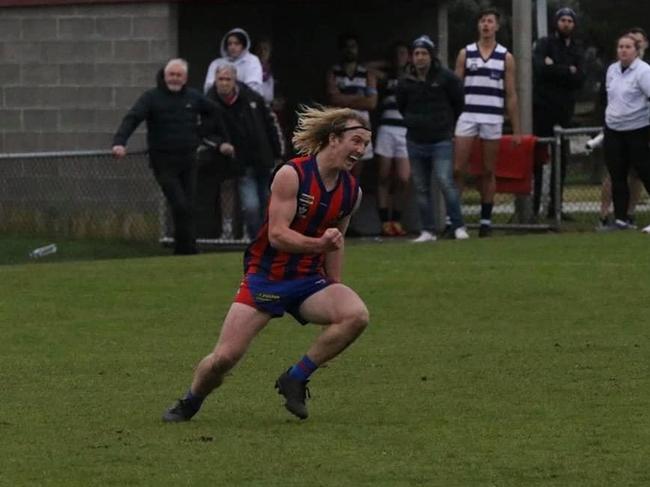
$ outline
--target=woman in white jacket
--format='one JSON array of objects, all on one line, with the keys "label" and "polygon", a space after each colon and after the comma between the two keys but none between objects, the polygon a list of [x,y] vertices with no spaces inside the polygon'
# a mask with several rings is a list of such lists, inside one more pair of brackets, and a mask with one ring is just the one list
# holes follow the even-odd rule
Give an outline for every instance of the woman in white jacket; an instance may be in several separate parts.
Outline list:
[{"label": "woman in white jacket", "polygon": [[606,163],[611,177],[615,219],[613,228],[620,229],[635,228],[630,222],[627,214],[629,201],[628,175],[631,168],[635,169],[646,190],[650,193],[650,152],[648,148],[648,140],[650,132],[650,109],[648,105],[650,94],[650,66],[639,58],[640,43],[631,34],[624,34],[617,41],[617,62],[609,66],[606,77],[607,102],[605,115],[604,146]]},{"label": "woman in white jacket", "polygon": [[237,73],[237,80],[242,82],[257,92],[263,95],[262,84],[262,66],[258,57],[250,52],[251,45],[251,41],[247,32],[240,28],[234,28],[224,35],[221,41],[221,57],[212,61],[208,68],[204,84],[204,93],[207,93],[214,84],[216,71],[218,66],[224,64],[232,64],[236,67]]}]

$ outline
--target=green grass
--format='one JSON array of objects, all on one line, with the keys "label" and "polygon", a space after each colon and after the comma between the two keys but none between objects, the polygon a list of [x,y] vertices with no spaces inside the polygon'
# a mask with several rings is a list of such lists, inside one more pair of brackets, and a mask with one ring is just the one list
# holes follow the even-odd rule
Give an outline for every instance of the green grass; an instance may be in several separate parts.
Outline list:
[{"label": "green grass", "polygon": [[241,275],[241,254],[233,254],[0,266],[1,399],[0,404],[0,485],[52,485],[397,486],[641,486],[650,485],[650,404],[648,302],[648,236],[631,233],[521,236],[420,245],[400,243],[350,245],[345,279],[368,302],[372,324],[358,342],[313,377],[309,420],[301,422],[289,416],[272,386],[276,377],[303,353],[318,330],[297,325],[290,319],[274,320],[254,343],[251,352],[190,424],[162,425],[159,415],[188,386],[196,361],[211,349]]}]

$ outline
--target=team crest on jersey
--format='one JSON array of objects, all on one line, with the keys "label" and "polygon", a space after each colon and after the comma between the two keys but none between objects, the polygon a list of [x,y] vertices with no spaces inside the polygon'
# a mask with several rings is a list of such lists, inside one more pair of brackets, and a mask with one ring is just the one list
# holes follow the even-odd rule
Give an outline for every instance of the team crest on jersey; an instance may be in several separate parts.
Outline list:
[{"label": "team crest on jersey", "polygon": [[472,71],[477,71],[478,69],[478,63],[473,61],[469,63],[469,70]]},{"label": "team crest on jersey", "polygon": [[298,208],[297,212],[299,217],[305,218],[308,212],[310,207],[314,202],[315,198],[311,195],[306,193],[301,193],[298,199]]}]

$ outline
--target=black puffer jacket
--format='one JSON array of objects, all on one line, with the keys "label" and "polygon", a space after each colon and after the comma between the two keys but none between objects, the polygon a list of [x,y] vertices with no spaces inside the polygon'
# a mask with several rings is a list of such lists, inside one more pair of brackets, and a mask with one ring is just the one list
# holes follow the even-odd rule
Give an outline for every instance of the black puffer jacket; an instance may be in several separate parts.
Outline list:
[{"label": "black puffer jacket", "polygon": [[198,91],[185,86],[178,92],[171,92],[165,84],[163,70],[157,74],[157,87],[144,92],[123,119],[113,139],[113,145],[126,145],[128,139],[142,121],[146,121],[147,127],[147,140],[149,151],[155,153],[189,153],[194,151],[199,144],[202,135],[201,120],[219,113],[219,107],[205,97]]},{"label": "black puffer jacket", "polygon": [[407,128],[407,139],[417,143],[433,143],[450,139],[453,134],[456,119],[460,116],[464,103],[462,83],[458,77],[451,71],[443,67],[437,61],[432,64],[425,80],[418,80],[413,69],[399,81],[396,91],[397,105],[404,119],[404,123]]},{"label": "black puffer jacket", "polygon": [[241,82],[237,82],[238,94],[235,102],[231,104],[226,103],[218,94],[215,87],[211,87],[207,94],[208,99],[217,103],[231,141],[235,148],[235,158],[242,174],[247,167],[252,167],[259,171],[265,171],[273,167],[276,159],[282,158],[282,150],[279,132],[274,119],[262,96]]}]

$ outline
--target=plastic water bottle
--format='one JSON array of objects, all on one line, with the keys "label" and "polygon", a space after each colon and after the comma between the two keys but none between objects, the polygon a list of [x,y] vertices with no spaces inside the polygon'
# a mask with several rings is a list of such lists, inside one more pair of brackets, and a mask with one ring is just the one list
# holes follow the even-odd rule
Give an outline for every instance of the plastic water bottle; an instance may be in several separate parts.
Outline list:
[{"label": "plastic water bottle", "polygon": [[33,259],[40,258],[52,254],[56,253],[58,249],[56,244],[50,244],[45,246],[41,247],[35,249],[29,253],[29,257]]}]

